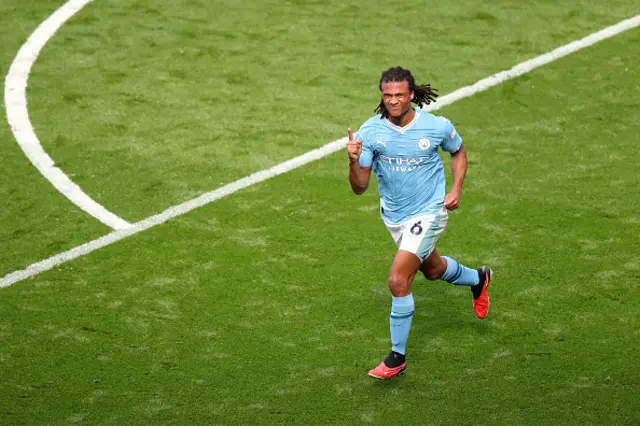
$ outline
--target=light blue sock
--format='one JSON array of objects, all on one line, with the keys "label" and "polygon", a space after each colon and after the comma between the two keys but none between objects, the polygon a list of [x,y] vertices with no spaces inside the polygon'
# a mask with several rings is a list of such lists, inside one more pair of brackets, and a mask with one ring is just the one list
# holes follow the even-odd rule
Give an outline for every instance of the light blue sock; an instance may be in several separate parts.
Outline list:
[{"label": "light blue sock", "polygon": [[459,285],[473,286],[479,284],[480,281],[477,270],[469,268],[459,264],[456,260],[443,256],[443,257],[447,262],[447,267],[445,272],[441,278],[441,280],[452,284]]},{"label": "light blue sock", "polygon": [[404,355],[406,352],[406,346],[412,321],[413,314],[415,305],[413,295],[409,294],[408,296],[400,297],[392,296],[392,307],[390,317],[390,327],[392,347],[392,351],[397,352]]}]

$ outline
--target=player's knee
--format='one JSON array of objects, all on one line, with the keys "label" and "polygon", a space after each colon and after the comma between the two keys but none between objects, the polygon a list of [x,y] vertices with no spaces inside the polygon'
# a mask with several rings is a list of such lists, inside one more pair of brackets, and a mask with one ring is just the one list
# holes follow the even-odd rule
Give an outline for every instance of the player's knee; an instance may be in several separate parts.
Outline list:
[{"label": "player's knee", "polygon": [[408,278],[398,275],[389,275],[389,288],[392,294],[397,297],[405,296],[410,293],[409,286],[410,288],[410,283]]},{"label": "player's knee", "polygon": [[426,268],[422,270],[423,273],[426,279],[431,280],[437,280],[441,278],[445,271],[440,269],[442,268],[436,268],[432,267],[430,268]]}]

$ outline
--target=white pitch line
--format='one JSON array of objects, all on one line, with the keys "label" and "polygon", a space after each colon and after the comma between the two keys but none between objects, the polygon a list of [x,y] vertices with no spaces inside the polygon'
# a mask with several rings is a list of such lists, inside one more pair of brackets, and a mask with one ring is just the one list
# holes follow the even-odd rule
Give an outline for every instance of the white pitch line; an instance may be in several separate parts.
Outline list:
[{"label": "white pitch line", "polygon": [[[6,287],[108,245],[155,226],[250,186],[287,172],[324,157],[344,148],[348,138],[342,138],[268,169],[260,171],[191,200],[169,208],[163,212],[138,222],[128,229],[118,230],[99,238],[29,266],[25,269],[9,273],[0,280],[0,288]],[[511,79],[598,42],[640,25],[640,14],[636,16],[609,27],[515,66],[509,70],[500,72],[479,81],[472,85],[464,87],[440,98],[436,103],[424,109],[432,111]]]},{"label": "white pitch line", "polygon": [[10,68],[5,81],[5,102],[8,122],[16,140],[28,158],[44,177],[52,183],[55,188],[80,208],[113,229],[124,229],[130,227],[129,223],[107,210],[101,205],[91,198],[61,170],[44,150],[31,124],[27,107],[26,89],[30,71],[38,56],[44,46],[65,22],[92,0],[70,0],[58,9],[48,18],[38,26],[18,52]]}]

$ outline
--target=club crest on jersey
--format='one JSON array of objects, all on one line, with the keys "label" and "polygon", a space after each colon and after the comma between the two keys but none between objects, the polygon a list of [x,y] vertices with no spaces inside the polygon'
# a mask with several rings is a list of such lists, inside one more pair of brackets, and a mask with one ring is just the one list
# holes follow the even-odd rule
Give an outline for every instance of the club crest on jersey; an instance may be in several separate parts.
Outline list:
[{"label": "club crest on jersey", "polygon": [[421,148],[419,149],[425,150],[429,149],[430,145],[431,145],[429,140],[427,138],[423,138],[419,140],[418,145]]}]

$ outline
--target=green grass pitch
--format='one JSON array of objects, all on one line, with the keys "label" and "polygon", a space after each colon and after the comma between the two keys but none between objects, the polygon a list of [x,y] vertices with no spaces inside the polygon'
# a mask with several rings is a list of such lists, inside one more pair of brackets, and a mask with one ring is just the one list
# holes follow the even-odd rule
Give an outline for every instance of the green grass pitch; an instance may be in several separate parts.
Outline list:
[{"label": "green grass pitch", "polygon": [[[490,265],[495,272],[490,313],[484,322],[474,318],[469,290],[418,277],[413,286],[416,310],[409,342],[407,375],[388,382],[374,381],[365,374],[387,354],[390,299],[385,279],[396,249],[378,216],[375,184],[361,198],[349,193],[346,153],[337,153],[239,192],[0,291],[0,425],[355,425],[639,425],[640,419],[638,355],[640,351],[640,150],[640,29],[636,28],[437,111],[455,123],[471,159],[460,210],[452,213],[438,250],[469,266]],[[639,13],[635,1],[581,2],[430,2],[305,1],[93,0],[46,44],[29,77],[29,116],[46,151],[92,198],[131,223],[342,137],[369,117],[378,102],[377,81],[382,70],[398,64],[412,69],[420,83],[429,81],[444,94]],[[4,119],[0,123],[0,276],[111,232],[56,191],[26,159]],[[0,74],[5,76],[19,48],[36,27],[63,4],[63,0],[3,0],[0,6]]]}]

